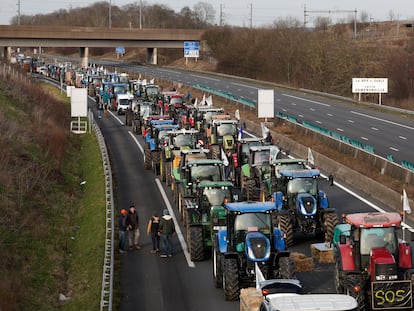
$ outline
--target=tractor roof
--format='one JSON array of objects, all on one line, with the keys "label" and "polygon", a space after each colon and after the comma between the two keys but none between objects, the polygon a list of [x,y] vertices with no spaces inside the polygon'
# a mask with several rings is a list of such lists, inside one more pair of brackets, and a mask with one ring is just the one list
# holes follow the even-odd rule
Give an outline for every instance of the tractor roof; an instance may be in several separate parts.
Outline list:
[{"label": "tractor roof", "polygon": [[272,163],[275,165],[291,164],[300,163],[304,163],[308,162],[304,159],[285,158],[284,158],[282,159],[277,159]]},{"label": "tractor roof", "polygon": [[187,167],[192,166],[199,166],[216,165],[223,165],[223,161],[215,159],[200,159],[198,160],[192,160],[187,162],[186,165]]},{"label": "tractor roof", "polygon": [[276,207],[275,203],[270,201],[266,202],[250,201],[246,201],[244,202],[226,203],[225,206],[226,209],[231,212],[253,213],[256,212],[262,213],[274,211]]},{"label": "tractor roof", "polygon": [[280,149],[277,146],[273,145],[257,145],[253,146],[250,146],[249,149],[254,152],[258,151],[267,150],[276,149]]},{"label": "tractor roof", "polygon": [[320,176],[320,170],[316,169],[305,169],[301,170],[280,170],[280,175],[290,178],[312,178]]},{"label": "tractor roof", "polygon": [[346,215],[345,220],[348,223],[357,227],[369,228],[376,227],[384,227],[401,226],[401,218],[400,214],[392,212],[386,213],[374,212],[372,213],[360,213],[350,214]]},{"label": "tractor roof", "polygon": [[174,122],[175,121],[171,119],[165,120],[161,120],[157,119],[159,120],[151,120],[150,123],[155,126],[156,125],[162,125],[173,124]]},{"label": "tractor roof", "polygon": [[181,150],[181,153],[184,154],[197,154],[204,153],[202,154],[207,154],[211,151],[208,149],[189,149],[185,150]]},{"label": "tractor roof", "polygon": [[239,138],[239,143],[245,144],[258,142],[259,143],[264,143],[264,139],[260,137],[245,137],[240,139]]},{"label": "tractor roof", "polygon": [[167,115],[149,115],[145,117],[144,116],[144,120],[167,120],[171,118]]},{"label": "tractor roof", "polygon": [[217,188],[224,187],[233,188],[234,186],[232,182],[228,181],[215,181],[203,180],[196,186],[199,188],[209,188],[209,187],[213,188]]},{"label": "tractor roof", "polygon": [[170,131],[170,135],[174,135],[187,134],[195,134],[199,133],[199,131],[195,129],[190,129],[180,128],[175,130],[171,132]]},{"label": "tractor roof", "polygon": [[175,124],[165,123],[161,123],[163,124],[156,124],[155,127],[157,130],[162,130],[171,131],[179,128],[179,125]]}]

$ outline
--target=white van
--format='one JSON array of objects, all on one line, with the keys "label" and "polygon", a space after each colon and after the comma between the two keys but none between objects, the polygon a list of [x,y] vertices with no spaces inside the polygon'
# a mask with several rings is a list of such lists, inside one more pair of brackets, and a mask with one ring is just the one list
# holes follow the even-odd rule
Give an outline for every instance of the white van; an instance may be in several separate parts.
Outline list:
[{"label": "white van", "polygon": [[350,296],[342,294],[304,294],[302,295],[294,293],[278,293],[276,294],[271,294],[267,295],[260,306],[259,311],[299,311],[303,310],[310,311],[343,311],[358,310],[358,305],[356,299]]},{"label": "white van", "polygon": [[125,114],[125,112],[127,109],[131,109],[130,105],[130,101],[131,97],[130,94],[117,94],[116,99],[117,107],[117,111],[118,115],[123,114]]}]

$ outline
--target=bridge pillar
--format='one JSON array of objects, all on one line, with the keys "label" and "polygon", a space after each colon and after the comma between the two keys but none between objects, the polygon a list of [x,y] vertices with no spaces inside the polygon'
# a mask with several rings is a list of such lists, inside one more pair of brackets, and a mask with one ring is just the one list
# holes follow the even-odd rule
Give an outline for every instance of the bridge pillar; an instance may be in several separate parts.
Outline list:
[{"label": "bridge pillar", "polygon": [[157,64],[157,48],[147,48],[147,57],[146,62],[149,64]]},{"label": "bridge pillar", "polygon": [[12,60],[11,59],[12,49],[11,47],[4,47],[3,55],[2,56],[8,61]]},{"label": "bridge pillar", "polygon": [[85,68],[88,67],[88,60],[89,48],[87,47],[81,47],[80,50],[81,66]]}]

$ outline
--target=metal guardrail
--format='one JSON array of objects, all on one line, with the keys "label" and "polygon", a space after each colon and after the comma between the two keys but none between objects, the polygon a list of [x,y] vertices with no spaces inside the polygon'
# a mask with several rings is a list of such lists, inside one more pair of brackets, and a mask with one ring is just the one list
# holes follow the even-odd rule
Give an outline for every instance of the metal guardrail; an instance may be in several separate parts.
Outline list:
[{"label": "metal guardrail", "polygon": [[110,165],[109,156],[104,138],[98,125],[93,121],[93,129],[97,138],[101,152],[104,172],[105,177],[106,211],[105,246],[102,280],[102,284],[100,306],[101,311],[105,310],[112,311],[113,295],[114,264],[114,210],[112,178],[112,174]]}]

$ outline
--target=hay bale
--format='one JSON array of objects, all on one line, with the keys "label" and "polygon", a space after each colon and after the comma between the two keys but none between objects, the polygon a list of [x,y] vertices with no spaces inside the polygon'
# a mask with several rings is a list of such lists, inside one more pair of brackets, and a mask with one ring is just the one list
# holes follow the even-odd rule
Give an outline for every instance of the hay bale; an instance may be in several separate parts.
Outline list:
[{"label": "hay bale", "polygon": [[313,259],[312,257],[308,257],[305,255],[301,253],[294,252],[290,254],[290,256],[293,261],[295,267],[295,271],[298,272],[310,272],[314,270],[314,264]]},{"label": "hay bale", "polygon": [[311,249],[312,257],[317,261],[320,263],[334,263],[333,249],[328,246],[324,243],[317,243],[311,245]]},{"label": "hay bale", "polygon": [[257,291],[256,288],[242,288],[240,292],[240,311],[248,311],[259,310],[260,305],[263,300],[263,296],[262,296],[261,292]]}]

